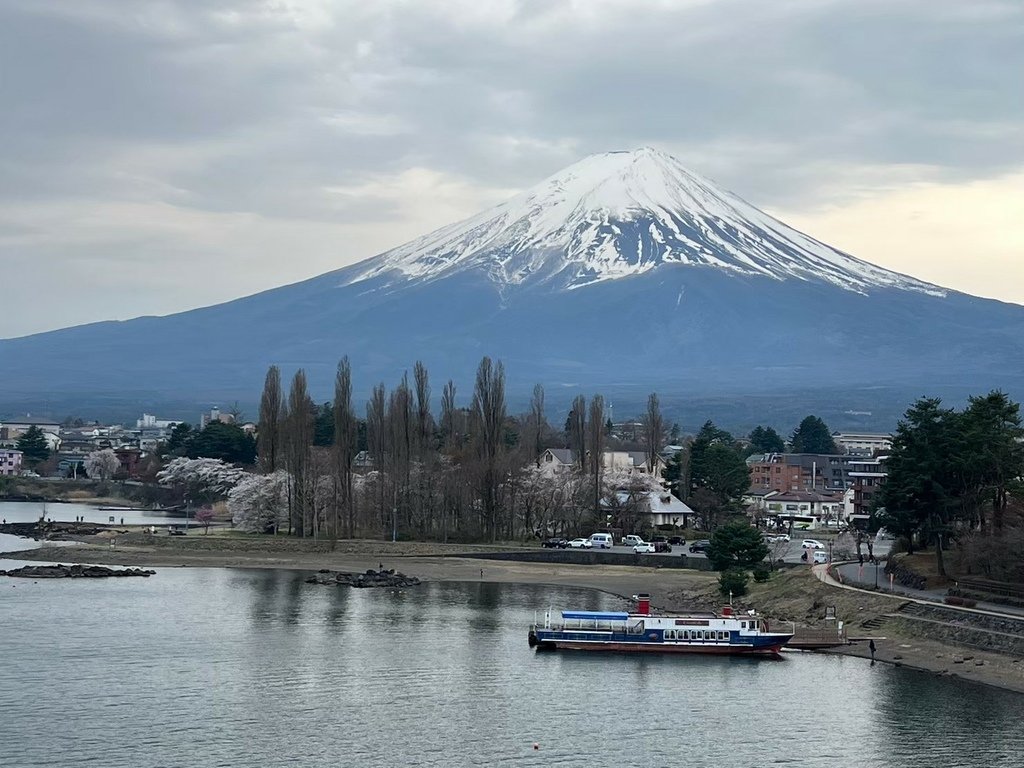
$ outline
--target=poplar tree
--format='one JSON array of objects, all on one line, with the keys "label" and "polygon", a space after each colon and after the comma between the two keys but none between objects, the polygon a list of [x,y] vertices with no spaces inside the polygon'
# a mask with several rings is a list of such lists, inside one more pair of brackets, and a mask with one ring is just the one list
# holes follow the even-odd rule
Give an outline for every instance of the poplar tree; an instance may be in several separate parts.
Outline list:
[{"label": "poplar tree", "polygon": [[347,538],[353,538],[355,534],[355,518],[352,475],[352,465],[357,449],[357,435],[358,427],[352,403],[351,365],[346,355],[338,364],[335,380],[333,407],[334,437],[333,453],[336,479],[338,490],[338,499],[335,505],[333,535],[337,540],[340,527],[339,507],[343,508],[345,512]]},{"label": "poplar tree", "polygon": [[647,452],[647,464],[648,474],[653,475],[658,453],[664,441],[665,431],[665,422],[661,411],[658,397],[656,393],[652,393],[648,396],[646,412],[643,419],[643,426]]},{"label": "poplar tree", "polygon": [[283,405],[280,372],[277,366],[271,365],[267,372],[259,408],[258,435],[257,449],[258,453],[258,468],[264,473],[271,473],[282,467],[281,444],[281,416]]}]

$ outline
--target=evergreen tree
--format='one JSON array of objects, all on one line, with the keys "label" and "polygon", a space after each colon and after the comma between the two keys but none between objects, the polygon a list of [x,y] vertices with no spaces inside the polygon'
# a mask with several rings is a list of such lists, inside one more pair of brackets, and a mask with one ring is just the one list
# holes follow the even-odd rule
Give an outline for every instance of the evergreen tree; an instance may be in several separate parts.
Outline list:
[{"label": "evergreen tree", "polygon": [[22,452],[24,461],[30,466],[35,466],[49,459],[50,452],[45,435],[38,426],[32,425],[18,438],[17,449]]},{"label": "evergreen tree", "polygon": [[193,435],[193,430],[190,424],[186,422],[182,422],[173,427],[169,438],[164,447],[164,454],[179,457],[185,456],[188,450],[188,445]]},{"label": "evergreen tree", "polygon": [[747,435],[750,442],[750,454],[781,453],[785,451],[785,445],[783,440],[779,434],[771,427],[764,427],[759,425]]},{"label": "evergreen tree", "polygon": [[709,420],[701,428],[690,447],[689,456],[687,485],[688,489],[692,490],[705,484],[707,475],[706,454],[711,445],[722,443],[731,446],[733,442],[733,436],[727,431],[720,429]]},{"label": "evergreen tree", "polygon": [[878,496],[877,523],[905,541],[909,552],[914,552],[916,537],[927,543],[934,539],[938,540],[941,561],[942,540],[955,500],[950,490],[954,482],[953,454],[959,422],[956,412],[941,407],[941,400],[934,398],[921,398],[907,411],[897,427],[893,440],[893,447],[886,464],[888,476]]},{"label": "evergreen tree", "polygon": [[185,455],[191,458],[204,458],[219,459],[229,463],[250,465],[256,462],[256,440],[236,424],[211,421],[203,430],[192,432],[185,447]]},{"label": "evergreen tree", "polygon": [[334,416],[333,407],[330,402],[325,402],[317,408],[314,424],[313,435],[313,445],[322,447],[331,446],[334,442]]},{"label": "evergreen tree", "polygon": [[794,431],[790,440],[794,453],[829,454],[835,454],[839,452],[828,427],[823,420],[816,416],[810,415],[806,417]]},{"label": "evergreen tree", "polygon": [[739,520],[720,526],[711,537],[707,556],[715,570],[724,571],[735,568],[746,571],[761,563],[768,554],[769,550],[760,532],[745,520]]}]

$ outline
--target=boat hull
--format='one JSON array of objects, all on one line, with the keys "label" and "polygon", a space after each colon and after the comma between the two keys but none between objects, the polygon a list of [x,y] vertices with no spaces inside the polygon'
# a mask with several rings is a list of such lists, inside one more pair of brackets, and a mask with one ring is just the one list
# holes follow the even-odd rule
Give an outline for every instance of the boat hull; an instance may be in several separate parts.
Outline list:
[{"label": "boat hull", "polygon": [[535,646],[538,651],[557,650],[614,652],[621,653],[647,653],[762,656],[778,656],[785,642],[761,647],[720,645],[716,646],[679,645],[644,643],[610,642],[606,643],[542,640],[538,640]]}]

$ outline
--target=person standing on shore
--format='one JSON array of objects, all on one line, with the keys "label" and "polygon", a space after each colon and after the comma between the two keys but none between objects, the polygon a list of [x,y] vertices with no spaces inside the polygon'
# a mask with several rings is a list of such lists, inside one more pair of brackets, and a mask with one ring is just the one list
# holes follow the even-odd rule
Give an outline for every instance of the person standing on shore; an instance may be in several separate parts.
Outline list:
[{"label": "person standing on shore", "polygon": [[874,664],[875,662],[875,657],[876,647],[875,643],[872,638],[869,642],[869,649],[871,657],[871,663]]}]

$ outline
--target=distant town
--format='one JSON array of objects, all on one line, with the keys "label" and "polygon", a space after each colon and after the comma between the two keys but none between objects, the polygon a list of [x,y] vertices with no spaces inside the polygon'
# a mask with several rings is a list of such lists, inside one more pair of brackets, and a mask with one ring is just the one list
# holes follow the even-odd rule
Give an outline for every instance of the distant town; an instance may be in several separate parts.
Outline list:
[{"label": "distant town", "polygon": [[[133,425],[109,424],[72,419],[58,420],[29,414],[0,422],[0,476],[76,480],[100,480],[134,484],[158,482],[158,474],[173,458],[212,459],[254,468],[257,461],[258,422],[245,420],[239,410],[214,408],[199,414],[195,425],[143,412]],[[750,482],[740,499],[750,518],[807,530],[848,525],[869,519],[875,494],[886,478],[885,463],[893,436],[879,433],[830,432],[833,450],[819,453],[795,452],[780,441],[773,452],[761,450],[761,429],[734,442],[745,455]],[[685,502],[680,483],[664,479],[695,439],[674,426],[664,438],[673,440],[648,453],[643,419],[605,423],[607,448],[601,451],[601,472],[612,483],[604,492],[614,495],[616,505],[638,504],[636,525],[641,529],[699,527],[700,514]],[[536,466],[549,481],[570,478],[581,465],[579,452],[568,447],[568,432],[555,444],[542,446]],[[366,423],[358,424],[360,438],[353,460],[353,472],[363,475],[376,471],[378,463],[366,444]],[[208,441],[197,439],[205,433],[214,433]],[[192,435],[192,444],[185,449],[186,435]],[[557,436],[549,432],[545,438],[553,441]]]}]

